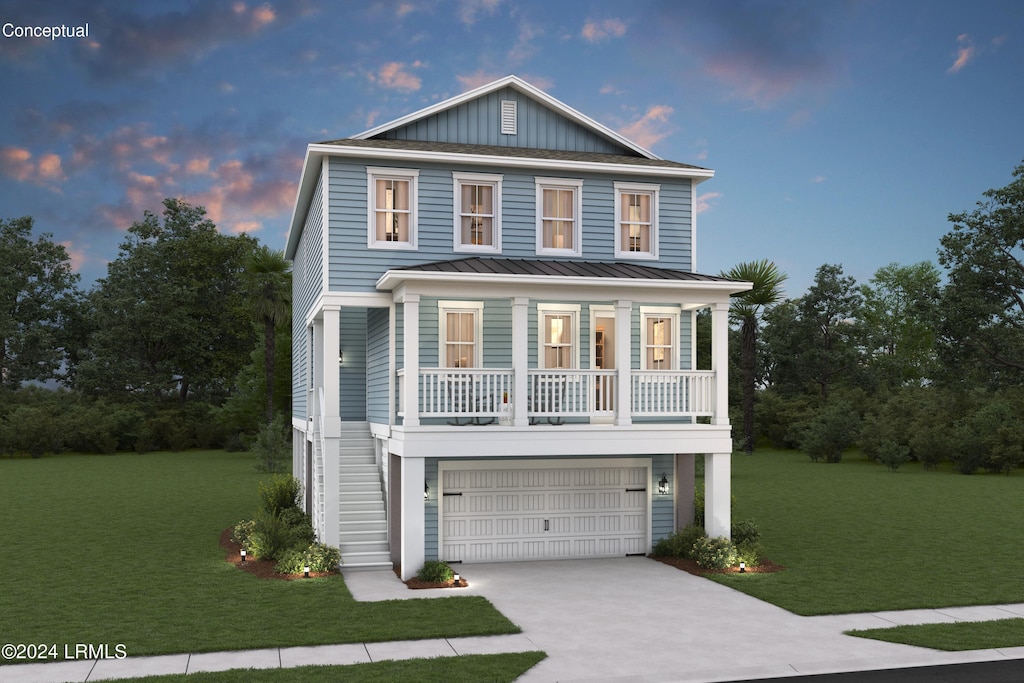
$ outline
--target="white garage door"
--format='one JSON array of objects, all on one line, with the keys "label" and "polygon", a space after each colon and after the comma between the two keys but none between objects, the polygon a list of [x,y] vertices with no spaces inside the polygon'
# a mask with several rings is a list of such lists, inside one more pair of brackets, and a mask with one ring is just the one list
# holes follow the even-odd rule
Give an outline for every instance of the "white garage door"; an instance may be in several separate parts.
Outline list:
[{"label": "white garage door", "polygon": [[449,470],[441,467],[443,502],[439,517],[440,542],[444,559],[448,561],[478,562],[609,557],[645,553],[648,549],[648,466],[548,467]]}]

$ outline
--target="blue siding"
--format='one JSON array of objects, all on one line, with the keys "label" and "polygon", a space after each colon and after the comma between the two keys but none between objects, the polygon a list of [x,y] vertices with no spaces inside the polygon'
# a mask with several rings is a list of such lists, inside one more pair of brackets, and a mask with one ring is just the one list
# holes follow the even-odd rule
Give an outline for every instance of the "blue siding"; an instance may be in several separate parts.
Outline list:
[{"label": "blue siding", "polygon": [[[512,88],[504,88],[384,133],[377,137],[409,140],[504,146],[509,147],[618,154],[639,155],[623,146],[603,137],[572,121],[540,102]],[[502,100],[512,100],[518,102],[517,135],[505,135],[500,132],[500,104]]]},{"label": "blue siding", "polygon": [[438,547],[438,503],[441,494],[438,479],[438,458],[426,458],[424,462],[425,472],[425,482],[431,493],[425,501],[425,560],[439,560]]},{"label": "blue siding", "polygon": [[[367,249],[367,166],[381,166],[371,161],[332,159],[330,163],[329,238],[329,288],[333,291],[375,291],[376,280],[388,269],[456,258],[464,258],[465,254],[454,254],[453,235],[454,201],[452,171],[471,171],[503,175],[502,200],[502,257],[539,259],[536,253],[536,177],[558,177],[549,173],[529,174],[508,172],[500,166],[466,167],[431,164],[390,164],[397,168],[419,167],[417,203],[418,209],[417,250]],[[660,259],[645,264],[682,270],[691,270],[691,182],[687,179],[671,179],[643,176],[631,180],[661,185],[659,213]],[[583,179],[583,261],[614,262],[614,182],[622,178],[613,175],[588,173],[557,176]]]},{"label": "blue siding", "polygon": [[366,381],[367,403],[367,417],[369,421],[381,424],[387,424],[390,417],[388,407],[389,385],[389,347],[388,343],[389,309],[371,309],[368,314],[367,325],[367,372]]},{"label": "blue siding", "polygon": [[367,387],[367,349],[366,345],[367,331],[367,310],[363,308],[342,308],[340,316],[340,350],[344,359],[339,369],[340,407],[342,420],[366,421]]},{"label": "blue siding", "polygon": [[661,495],[657,493],[658,482],[664,472],[669,482],[670,491],[674,492],[676,487],[674,468],[674,456],[670,454],[652,456],[651,480],[648,485],[653,494],[652,499],[651,521],[652,545],[672,533],[675,529],[675,503],[672,495]]},{"label": "blue siding", "polygon": [[309,355],[309,341],[305,322],[314,302],[323,288],[323,176],[318,181],[306,218],[303,230],[293,263],[293,294],[292,347],[293,351],[292,394],[293,416],[304,420],[308,414],[307,398]]}]

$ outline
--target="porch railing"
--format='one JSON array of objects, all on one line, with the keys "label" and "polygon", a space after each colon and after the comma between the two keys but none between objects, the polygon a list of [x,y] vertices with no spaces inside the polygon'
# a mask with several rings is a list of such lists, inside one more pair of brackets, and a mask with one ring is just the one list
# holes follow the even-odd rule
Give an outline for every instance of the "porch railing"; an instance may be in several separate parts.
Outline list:
[{"label": "porch railing", "polygon": [[[513,396],[514,374],[512,369],[468,369],[420,368],[418,414],[425,418],[497,418],[508,415],[514,404]],[[618,415],[618,373],[614,370],[551,370],[529,369],[527,381],[527,417],[532,418],[590,417],[609,417]],[[684,417],[713,416],[715,408],[715,373],[711,371],[635,371],[630,372],[630,415],[647,417]],[[398,405],[402,406],[401,394],[405,373],[404,369],[398,371],[397,392]],[[405,416],[400,407],[398,416]]]}]

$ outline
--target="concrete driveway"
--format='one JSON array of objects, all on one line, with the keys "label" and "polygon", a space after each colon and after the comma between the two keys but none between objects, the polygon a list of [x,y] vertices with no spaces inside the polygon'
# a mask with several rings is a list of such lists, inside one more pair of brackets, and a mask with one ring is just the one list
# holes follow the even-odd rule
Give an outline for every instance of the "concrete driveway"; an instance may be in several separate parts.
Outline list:
[{"label": "concrete driveway", "polygon": [[[463,565],[459,567],[471,585],[467,589],[410,591],[389,572],[346,573],[346,580],[356,599],[369,600],[478,594],[487,597],[501,612],[522,628],[526,638],[549,657],[519,679],[524,682],[557,681],[723,681],[1024,657],[1024,648],[948,653],[845,636],[844,629],[960,619],[954,610],[918,610],[903,620],[898,613],[860,614],[804,618],[707,580],[642,557],[620,559]],[[966,609],[971,620],[1024,616],[1024,605]]]}]

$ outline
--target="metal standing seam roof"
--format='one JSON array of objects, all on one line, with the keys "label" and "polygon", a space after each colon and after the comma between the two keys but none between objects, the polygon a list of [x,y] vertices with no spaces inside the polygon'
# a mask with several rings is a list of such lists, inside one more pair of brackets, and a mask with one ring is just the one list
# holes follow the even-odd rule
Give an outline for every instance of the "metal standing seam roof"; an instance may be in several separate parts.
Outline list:
[{"label": "metal standing seam roof", "polygon": [[663,280],[693,282],[741,283],[728,278],[621,262],[613,263],[572,261],[470,257],[461,259],[428,263],[392,269],[396,271],[536,276],[627,279],[636,280]]},{"label": "metal standing seam roof", "polygon": [[620,164],[652,167],[688,169],[696,171],[710,171],[710,169],[668,160],[647,158],[633,155],[600,153],[484,145],[375,138],[367,140],[346,138],[321,142],[316,144],[343,147],[351,147],[373,149],[385,149],[504,157],[611,164]]}]

